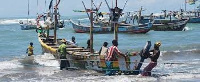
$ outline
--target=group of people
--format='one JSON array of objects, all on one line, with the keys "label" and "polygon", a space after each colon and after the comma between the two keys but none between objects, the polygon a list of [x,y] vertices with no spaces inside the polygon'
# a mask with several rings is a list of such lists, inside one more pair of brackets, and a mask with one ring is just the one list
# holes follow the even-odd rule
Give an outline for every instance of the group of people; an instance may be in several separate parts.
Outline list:
[{"label": "group of people", "polygon": [[[150,41],[148,41],[146,48],[141,50],[143,52],[140,52],[141,59],[137,66],[135,70],[137,71],[136,74],[139,74],[140,73],[140,69],[145,59],[150,58],[151,60],[150,62],[144,69],[141,73],[142,76],[151,76],[151,71],[157,64],[157,59],[158,59],[160,55],[160,51],[159,48],[161,45],[161,43],[160,42],[156,42],[154,45],[154,49],[150,50],[149,51],[151,44],[149,47]],[[112,42],[112,46],[108,47],[110,48],[107,47],[108,43],[106,42],[105,41],[99,52],[100,55],[104,55],[105,57],[106,65],[107,69],[106,71],[106,75],[111,75],[115,74],[115,70],[113,70],[113,62],[118,60],[117,57],[117,56],[121,56],[125,58],[126,58],[126,55],[121,52],[120,51],[118,48],[118,42],[117,40],[113,40]]]},{"label": "group of people", "polygon": [[[67,54],[68,54],[66,50],[67,44],[66,46],[67,42],[65,39],[62,39],[61,42],[62,42],[58,49],[58,52],[61,60],[60,61],[60,70],[64,69],[62,68],[68,69],[70,66],[70,64],[67,58]],[[30,44],[27,49],[26,52],[28,55],[29,56],[30,56],[34,55],[33,50],[34,50],[33,43],[34,42],[30,42]],[[75,38],[76,37],[72,36],[72,41],[70,41],[70,44],[73,45],[78,45],[75,40]]]},{"label": "group of people", "polygon": [[[144,76],[151,76],[151,71],[157,64],[157,59],[158,59],[160,55],[160,51],[159,48],[161,45],[161,43],[160,42],[156,42],[154,45],[154,49],[150,50],[149,50],[151,45],[150,41],[148,41],[145,48],[141,50],[140,54],[141,58],[140,61],[137,66],[135,70],[139,73],[135,73],[138,74],[141,72],[139,72],[143,62],[144,62],[145,59],[150,58],[151,60],[150,62],[144,69],[141,73],[141,75]],[[113,40],[112,43],[112,47],[111,45],[108,49],[107,45],[108,47],[108,42],[104,42],[102,47],[100,48],[99,53],[100,55],[104,55],[105,57],[106,65],[107,69],[106,71],[106,75],[110,75],[115,74],[115,70],[113,70],[113,62],[118,60],[117,58],[118,56],[122,56],[122,57],[126,58],[126,55],[121,52],[118,48],[118,42],[117,40]],[[59,52],[61,61],[60,66],[60,70],[62,70],[64,68],[68,69],[69,66],[70,68],[70,64],[67,58],[67,54],[68,54],[66,50],[67,45],[66,44],[66,40],[64,39],[60,41],[63,43],[59,46],[58,51]],[[33,54],[33,44],[34,43],[30,42],[30,46],[27,49],[26,53],[28,53],[28,56],[32,56]],[[75,45],[76,43],[75,38],[73,35],[72,40],[72,41]],[[89,45],[91,44],[89,44],[90,40],[89,39],[87,43]],[[89,49],[89,46],[88,47]]]}]

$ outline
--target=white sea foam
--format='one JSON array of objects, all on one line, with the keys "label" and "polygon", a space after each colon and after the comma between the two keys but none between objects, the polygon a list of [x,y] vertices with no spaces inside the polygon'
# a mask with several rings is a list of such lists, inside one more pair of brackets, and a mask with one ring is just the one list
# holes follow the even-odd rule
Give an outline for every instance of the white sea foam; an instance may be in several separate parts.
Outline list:
[{"label": "white sea foam", "polygon": [[193,30],[191,28],[187,27],[184,28],[185,31],[189,30]]},{"label": "white sea foam", "polygon": [[162,77],[162,79],[168,79],[175,80],[178,79],[176,80],[185,79],[191,79],[200,78],[200,74],[185,74],[179,73],[177,74],[176,72],[175,74],[171,74],[171,75],[166,77]]},{"label": "white sea foam", "polygon": [[17,62],[19,61],[15,59],[16,60],[6,61],[0,62],[0,70],[9,69],[18,68],[23,66],[19,64],[21,63]]},{"label": "white sea foam", "polygon": [[181,51],[179,50],[177,50],[172,52],[176,53],[179,53]]},{"label": "white sea foam", "polygon": [[196,51],[198,49],[190,49],[188,50],[184,50],[187,51]]},{"label": "white sea foam", "polygon": [[55,58],[54,56],[48,53],[43,54],[45,55],[39,55],[35,56],[35,62],[39,64],[44,66],[48,66],[59,67],[59,63]]},{"label": "white sea foam", "polygon": [[88,18],[82,18],[77,20],[80,20],[78,21],[89,20],[89,18]]},{"label": "white sea foam", "polygon": [[[27,22],[27,19],[1,19],[0,22],[0,24],[5,24],[3,25],[12,24],[18,24],[20,22]],[[28,21],[36,22],[35,19],[28,19]]]}]

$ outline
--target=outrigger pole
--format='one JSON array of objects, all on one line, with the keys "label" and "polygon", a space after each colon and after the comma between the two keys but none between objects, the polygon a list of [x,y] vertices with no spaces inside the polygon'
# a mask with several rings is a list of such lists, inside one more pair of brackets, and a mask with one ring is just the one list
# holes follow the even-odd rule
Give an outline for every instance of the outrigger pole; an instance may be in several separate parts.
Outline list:
[{"label": "outrigger pole", "polygon": [[[57,36],[56,38],[57,32],[56,33],[57,27],[57,4],[56,7],[55,5],[54,13],[54,17],[55,15],[54,22],[54,43],[57,43]],[[57,0],[56,0],[56,4],[58,3],[57,2]]]},{"label": "outrigger pole", "polygon": [[[84,7],[89,19],[90,19],[91,26],[90,27],[90,53],[93,53],[94,52],[93,47],[93,12],[94,14],[93,10],[94,12],[93,7],[93,0],[91,0],[91,9],[87,9],[83,1],[82,2],[84,6]],[[87,13],[90,12],[90,15]]]},{"label": "outrigger pole", "polygon": [[91,4],[90,17],[91,26],[90,29],[90,53],[91,53],[95,52],[93,50],[93,0],[91,0]]},{"label": "outrigger pole", "polygon": [[90,17],[88,13],[87,9],[83,1],[82,2],[84,7],[88,17],[90,20]]},{"label": "outrigger pole", "polygon": [[28,24],[29,15],[30,11],[29,10],[29,0],[28,1],[28,10],[27,14],[28,12],[27,22]]},{"label": "outrigger pole", "polygon": [[185,10],[186,12],[187,1],[188,0],[185,0]]},{"label": "outrigger pole", "polygon": [[[114,30],[115,28],[114,33],[114,39],[118,41],[118,21],[113,21],[114,23]],[[116,11],[115,9],[117,8],[117,0],[116,1],[116,6],[114,10],[114,14]],[[118,11],[118,13],[119,13],[119,12]],[[114,16],[114,18],[115,18],[115,17]]]}]

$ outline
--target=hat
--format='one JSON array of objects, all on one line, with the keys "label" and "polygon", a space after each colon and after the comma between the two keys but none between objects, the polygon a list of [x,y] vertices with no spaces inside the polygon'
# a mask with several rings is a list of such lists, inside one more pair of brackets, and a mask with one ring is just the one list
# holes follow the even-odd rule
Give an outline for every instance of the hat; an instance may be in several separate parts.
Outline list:
[{"label": "hat", "polygon": [[157,42],[154,44],[158,47],[162,46],[161,45],[161,42]]},{"label": "hat", "polygon": [[61,42],[63,42],[63,43],[67,41],[64,39],[62,39]]}]

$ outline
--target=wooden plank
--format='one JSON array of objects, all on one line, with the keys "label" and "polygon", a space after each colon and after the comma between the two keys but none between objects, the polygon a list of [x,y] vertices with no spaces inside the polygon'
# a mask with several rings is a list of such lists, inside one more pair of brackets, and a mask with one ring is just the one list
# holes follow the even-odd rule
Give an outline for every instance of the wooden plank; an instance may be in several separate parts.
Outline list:
[{"label": "wooden plank", "polygon": [[83,48],[67,48],[65,49],[70,51],[73,50],[83,50]]}]

